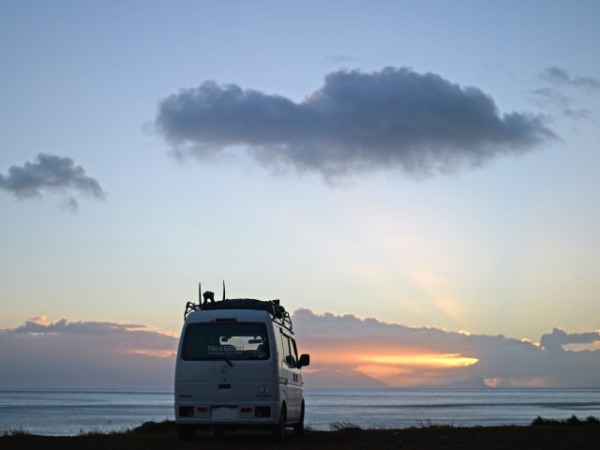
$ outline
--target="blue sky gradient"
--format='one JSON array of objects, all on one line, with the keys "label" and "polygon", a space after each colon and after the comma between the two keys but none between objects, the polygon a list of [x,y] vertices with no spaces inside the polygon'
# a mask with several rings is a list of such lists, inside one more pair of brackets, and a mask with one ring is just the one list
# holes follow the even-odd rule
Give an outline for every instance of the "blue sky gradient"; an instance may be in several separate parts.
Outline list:
[{"label": "blue sky gradient", "polygon": [[[600,46],[600,3],[587,1],[480,2],[476,1],[327,2],[212,2],[176,1],[77,2],[0,1],[0,274],[1,294],[0,329],[14,330],[30,318],[146,324],[161,333],[179,333],[184,303],[197,297],[197,281],[217,292],[225,278],[230,297],[281,298],[287,309],[372,317],[382,322],[539,341],[555,328],[579,335],[600,329],[596,312],[600,281],[599,136],[600,64],[595,52]],[[198,94],[203,86],[219,97],[232,90],[241,93],[225,110]],[[497,138],[508,127],[506,117],[519,117],[520,141]],[[415,161],[432,163],[430,172],[406,169]],[[485,112],[499,127],[486,130],[479,122]],[[399,81],[403,74],[418,80],[408,89]],[[600,351],[600,341],[585,342],[587,350]],[[404,108],[408,99],[423,110]],[[386,69],[396,81],[382,82]],[[456,106],[469,104],[471,116]]]}]

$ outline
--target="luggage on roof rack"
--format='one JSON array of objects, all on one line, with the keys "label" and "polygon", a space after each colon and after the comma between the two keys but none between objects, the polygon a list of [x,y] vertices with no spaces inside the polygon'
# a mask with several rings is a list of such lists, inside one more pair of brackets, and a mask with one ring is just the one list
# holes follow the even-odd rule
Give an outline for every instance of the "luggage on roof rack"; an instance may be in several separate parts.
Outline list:
[{"label": "luggage on roof rack", "polygon": [[234,309],[238,310],[263,310],[268,312],[271,316],[272,320],[279,323],[292,332],[292,324],[290,316],[283,306],[280,305],[280,300],[263,300],[244,298],[226,299],[219,301],[206,301],[198,304],[190,302],[186,303],[186,309],[184,315],[184,320],[188,314],[194,311],[211,310],[230,310]]}]

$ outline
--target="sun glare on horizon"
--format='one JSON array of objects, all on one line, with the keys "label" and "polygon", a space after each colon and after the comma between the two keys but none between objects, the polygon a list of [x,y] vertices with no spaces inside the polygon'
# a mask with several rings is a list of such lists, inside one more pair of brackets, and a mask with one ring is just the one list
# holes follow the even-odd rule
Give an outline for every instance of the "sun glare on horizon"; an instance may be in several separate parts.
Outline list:
[{"label": "sun glare on horizon", "polygon": [[425,354],[421,355],[392,355],[372,356],[360,358],[365,362],[388,365],[415,366],[450,367],[465,367],[475,365],[479,360],[476,358],[464,357],[459,354]]}]

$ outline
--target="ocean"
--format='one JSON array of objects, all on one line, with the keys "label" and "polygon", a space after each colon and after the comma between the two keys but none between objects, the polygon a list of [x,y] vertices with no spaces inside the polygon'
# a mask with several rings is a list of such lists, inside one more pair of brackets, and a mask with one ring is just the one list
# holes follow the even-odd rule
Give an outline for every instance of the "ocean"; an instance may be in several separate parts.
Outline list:
[{"label": "ocean", "polygon": [[[538,416],[548,419],[566,419],[574,415],[581,419],[592,416],[600,419],[600,389],[444,389],[307,389],[305,393],[306,405],[306,425],[317,430],[329,430],[335,424],[354,425],[364,428],[402,428],[435,425],[472,426],[509,425],[528,425]],[[40,435],[74,435],[94,431],[108,432],[138,426],[147,421],[173,420],[173,392],[167,390],[0,390],[0,433],[15,430],[21,430]]]}]

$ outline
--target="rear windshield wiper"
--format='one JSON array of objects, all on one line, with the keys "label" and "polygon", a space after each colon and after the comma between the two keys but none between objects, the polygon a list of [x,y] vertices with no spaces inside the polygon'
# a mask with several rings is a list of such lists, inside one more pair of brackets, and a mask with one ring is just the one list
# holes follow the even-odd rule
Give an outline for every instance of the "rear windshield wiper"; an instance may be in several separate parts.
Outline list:
[{"label": "rear windshield wiper", "polygon": [[232,364],[231,360],[224,356],[206,356],[208,357],[204,357],[197,359],[200,360],[215,360],[224,361],[231,367],[233,367],[233,362]]}]

